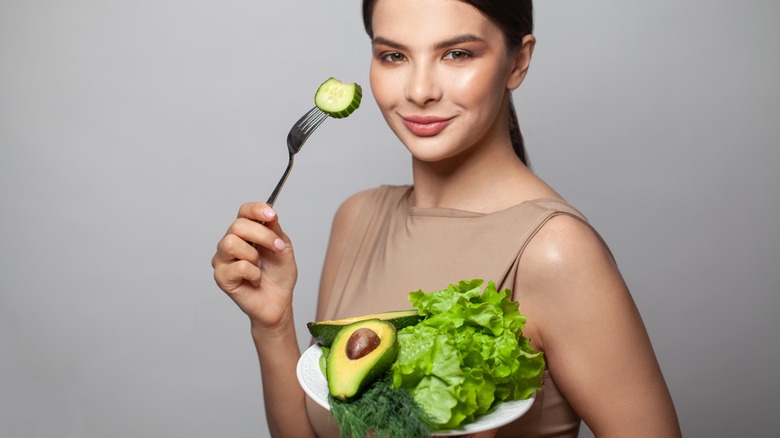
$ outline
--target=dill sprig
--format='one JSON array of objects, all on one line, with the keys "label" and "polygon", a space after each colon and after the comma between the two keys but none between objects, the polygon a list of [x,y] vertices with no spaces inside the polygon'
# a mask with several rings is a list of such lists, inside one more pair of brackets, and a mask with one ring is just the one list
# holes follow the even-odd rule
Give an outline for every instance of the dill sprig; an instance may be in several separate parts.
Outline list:
[{"label": "dill sprig", "polygon": [[378,438],[421,438],[430,436],[437,428],[437,424],[414,400],[407,388],[392,388],[391,379],[388,375],[371,384],[361,396],[348,402],[340,401],[329,395],[330,411],[331,417],[335,419],[340,429],[340,438],[363,438],[370,430]]}]

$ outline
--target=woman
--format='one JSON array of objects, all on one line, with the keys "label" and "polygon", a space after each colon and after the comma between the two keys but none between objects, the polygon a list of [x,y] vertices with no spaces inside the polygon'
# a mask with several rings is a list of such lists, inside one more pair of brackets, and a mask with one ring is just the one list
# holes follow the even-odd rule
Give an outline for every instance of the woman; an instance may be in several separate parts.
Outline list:
[{"label": "woman", "polygon": [[[437,290],[457,281],[478,278],[495,281],[500,289],[509,288],[527,320],[524,334],[536,349],[544,351],[548,369],[533,408],[517,422],[479,436],[576,436],[582,418],[597,436],[680,436],[676,413],[641,319],[607,247],[582,216],[526,167],[522,138],[516,126],[510,93],[524,81],[534,47],[531,1],[376,0],[363,2],[365,26],[372,42],[371,89],[387,123],[412,155],[414,185],[406,187],[382,187],[355,194],[340,207],[334,219],[319,291],[317,319],[321,320],[408,308],[407,293],[414,290]],[[327,422],[327,412],[307,401],[294,376],[299,353],[291,304],[297,273],[290,238],[283,232],[275,212],[263,203],[243,204],[237,218],[219,244],[213,260],[216,281],[249,317],[261,366],[267,419],[273,436],[303,437],[338,433]]]}]

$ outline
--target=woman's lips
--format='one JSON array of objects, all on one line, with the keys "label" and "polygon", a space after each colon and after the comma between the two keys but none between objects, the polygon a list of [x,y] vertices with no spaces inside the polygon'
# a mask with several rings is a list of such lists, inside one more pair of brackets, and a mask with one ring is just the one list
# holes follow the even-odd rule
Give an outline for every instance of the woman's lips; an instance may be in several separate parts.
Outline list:
[{"label": "woman's lips", "polygon": [[452,118],[444,118],[433,116],[412,116],[404,117],[402,116],[403,123],[412,133],[418,136],[433,136],[439,133],[448,125]]}]

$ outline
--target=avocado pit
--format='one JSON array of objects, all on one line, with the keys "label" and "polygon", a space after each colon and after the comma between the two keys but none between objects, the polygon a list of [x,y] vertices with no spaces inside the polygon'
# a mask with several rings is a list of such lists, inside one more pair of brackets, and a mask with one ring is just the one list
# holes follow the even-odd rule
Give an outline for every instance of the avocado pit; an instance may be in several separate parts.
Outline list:
[{"label": "avocado pit", "polygon": [[368,328],[364,327],[354,331],[347,341],[346,350],[347,357],[351,360],[356,360],[362,358],[376,349],[380,345],[381,341],[377,333]]}]

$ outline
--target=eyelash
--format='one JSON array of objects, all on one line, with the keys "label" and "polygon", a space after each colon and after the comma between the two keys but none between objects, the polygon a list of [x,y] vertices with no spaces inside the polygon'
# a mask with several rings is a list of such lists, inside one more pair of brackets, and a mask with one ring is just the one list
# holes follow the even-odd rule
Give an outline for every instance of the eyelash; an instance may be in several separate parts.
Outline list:
[{"label": "eyelash", "polygon": [[[452,50],[446,54],[444,58],[453,60],[458,61],[467,59],[472,57],[473,55],[470,53],[466,51],[462,50]],[[454,58],[455,54],[462,56],[463,57],[458,58]]]},{"label": "eyelash", "polygon": [[[444,55],[443,59],[447,59],[455,61],[461,61],[473,57],[473,54],[467,51],[463,50],[451,50]],[[383,61],[391,63],[396,63],[401,62],[407,59],[406,56],[398,52],[389,52],[381,55],[380,58]],[[458,58],[454,57],[456,56],[461,56]]]},{"label": "eyelash", "polygon": [[[396,63],[405,60],[406,58],[404,55],[398,52],[389,52],[391,53],[386,53],[381,55],[381,59],[384,61],[392,63]],[[402,58],[400,59],[397,58]]]}]

